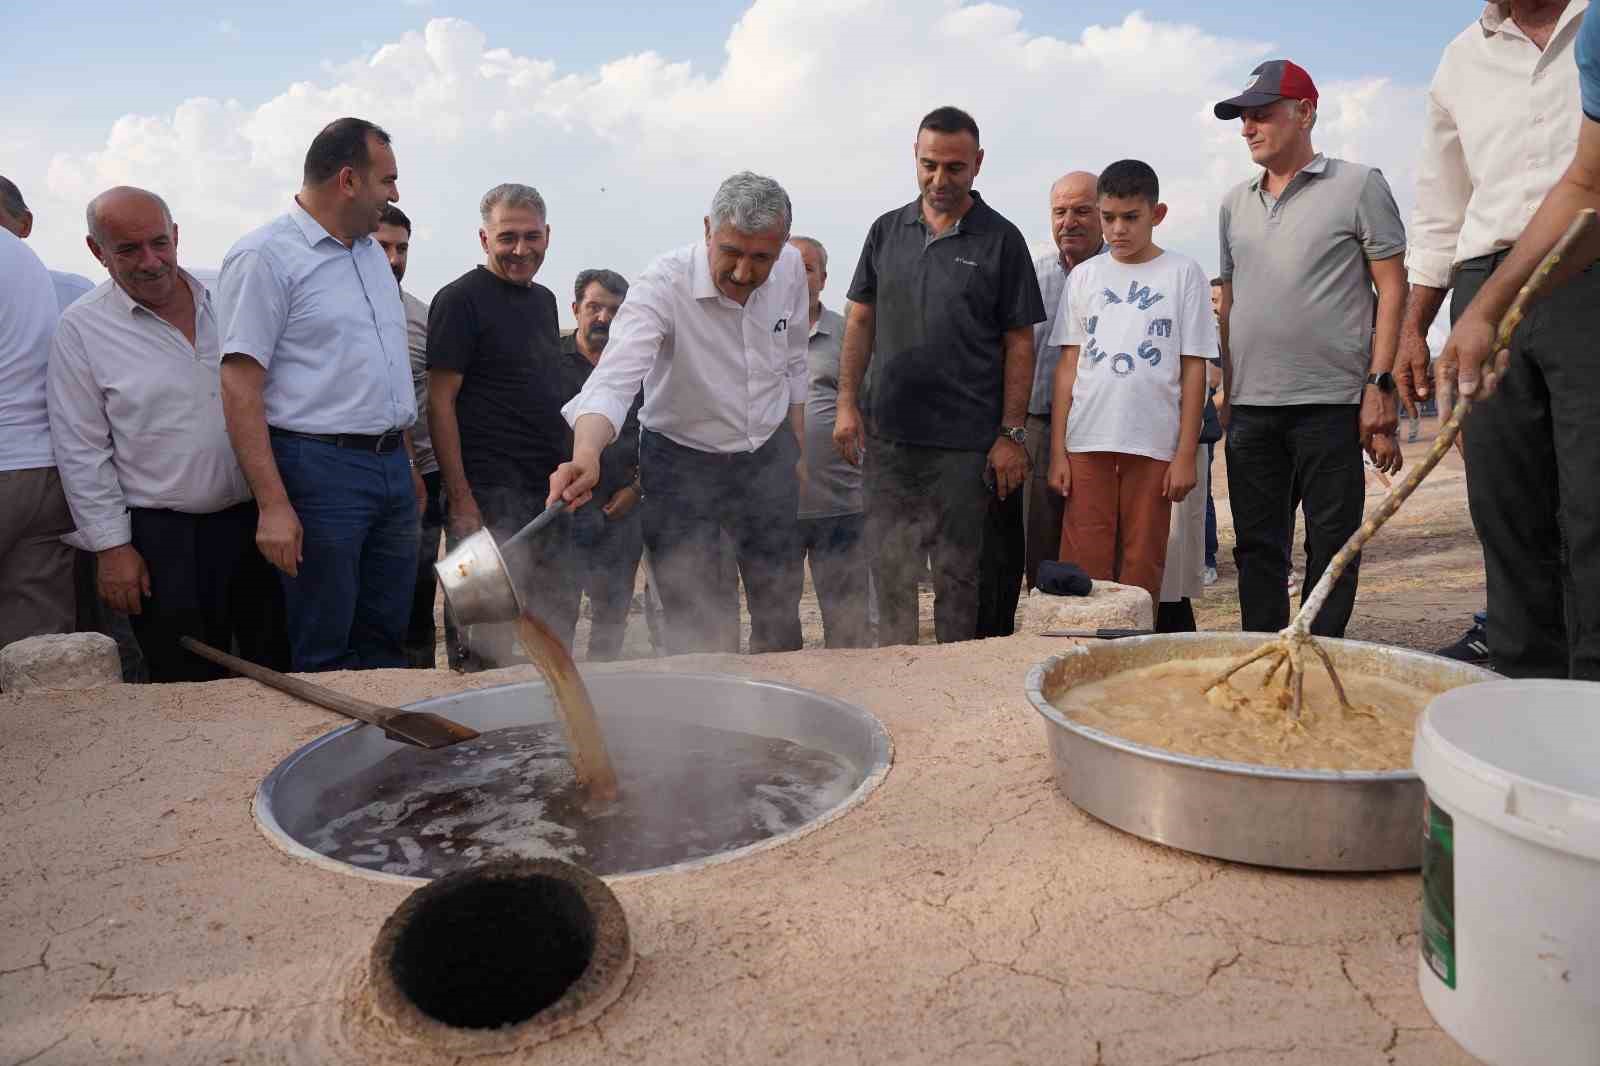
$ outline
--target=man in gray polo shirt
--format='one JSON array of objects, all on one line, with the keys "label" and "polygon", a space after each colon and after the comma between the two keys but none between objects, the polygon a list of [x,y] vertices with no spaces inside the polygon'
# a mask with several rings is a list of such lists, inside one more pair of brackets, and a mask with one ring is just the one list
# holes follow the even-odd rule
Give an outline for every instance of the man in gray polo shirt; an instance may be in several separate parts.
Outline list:
[{"label": "man in gray polo shirt", "polygon": [[[879,645],[918,643],[919,636],[918,581],[925,556],[933,559],[936,635],[940,643],[973,639],[979,635],[979,568],[989,498],[1026,491],[1025,417],[1033,376],[1033,325],[1046,317],[1031,259],[1021,232],[971,190],[983,160],[976,121],[959,109],[944,106],[923,117],[913,153],[922,194],[915,201],[879,216],[868,233],[850,289],[834,439],[841,454],[855,464],[865,458],[867,532],[880,608]],[[865,428],[857,400],[870,364]]]},{"label": "man in gray polo shirt", "polygon": [[[1219,413],[1228,429],[1226,453],[1244,630],[1277,631],[1289,623],[1289,598],[1286,590],[1296,498],[1301,499],[1307,530],[1306,591],[1316,584],[1334,554],[1362,522],[1364,498],[1363,446],[1386,473],[1400,469],[1393,367],[1405,297],[1404,230],[1393,196],[1378,170],[1321,155],[1312,148],[1318,94],[1308,74],[1292,62],[1276,60],[1257,66],[1243,93],[1214,107],[1219,120],[1239,120],[1258,174],[1229,192],[1220,213],[1220,307],[1225,401]],[[1342,637],[1354,606],[1359,564],[1351,564],[1336,585],[1312,629],[1316,635]]]},{"label": "man in gray polo shirt", "polygon": [[863,536],[865,524],[861,470],[841,456],[833,444],[844,318],[821,304],[820,296],[827,280],[827,251],[815,238],[799,236],[790,240],[804,260],[810,303],[808,362],[810,381],[805,420],[806,439],[803,451],[808,473],[800,488],[798,513],[801,543],[806,554],[823,621],[824,643],[827,648],[870,647],[868,616],[868,567]]}]

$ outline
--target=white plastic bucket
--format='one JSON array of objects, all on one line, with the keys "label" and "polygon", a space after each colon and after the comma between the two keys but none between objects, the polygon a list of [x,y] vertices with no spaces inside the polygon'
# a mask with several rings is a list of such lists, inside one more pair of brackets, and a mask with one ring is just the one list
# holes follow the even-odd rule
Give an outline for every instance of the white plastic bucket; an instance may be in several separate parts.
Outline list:
[{"label": "white plastic bucket", "polygon": [[1562,681],[1503,681],[1457,688],[1435,698],[1420,717],[1413,757],[1430,799],[1425,817],[1420,986],[1425,1003],[1442,1028],[1471,1053],[1493,1066],[1597,1066],[1600,1062],[1600,684]]}]

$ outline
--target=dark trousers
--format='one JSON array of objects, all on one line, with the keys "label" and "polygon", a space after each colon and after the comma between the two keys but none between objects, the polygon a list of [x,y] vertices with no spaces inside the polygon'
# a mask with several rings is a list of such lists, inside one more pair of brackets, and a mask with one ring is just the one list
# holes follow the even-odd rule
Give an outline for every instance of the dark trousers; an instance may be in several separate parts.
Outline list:
[{"label": "dark trousers", "polygon": [[737,625],[736,599],[730,604],[724,583],[714,581],[724,529],[732,542],[751,617],[750,653],[796,650],[803,645],[798,607],[803,585],[803,568],[797,525],[799,445],[786,425],[780,426],[757,451],[722,455],[686,447],[648,429],[641,433],[639,466],[643,493],[643,535],[650,552],[664,610],[668,648],[671,655],[724,648],[730,620]]},{"label": "dark trousers", "polygon": [[799,520],[799,534],[802,547],[807,556],[823,622],[825,646],[829,648],[861,648],[871,646],[868,618],[868,563],[864,539],[865,514],[857,513]]},{"label": "dark trousers", "polygon": [[[487,530],[500,546],[507,571],[518,591],[524,609],[538,616],[571,650],[581,596],[578,572],[579,560],[573,545],[573,516],[563,514],[543,530],[508,550],[504,544],[543,511],[546,492],[535,481],[516,485],[472,484],[472,492]],[[515,623],[473,624],[461,639],[464,646],[458,668],[470,672],[501,667],[523,661]],[[453,549],[458,540],[447,536],[447,548]]]},{"label": "dark trousers", "polygon": [[879,645],[917,644],[919,637],[918,583],[925,559],[931,554],[934,584],[936,639],[942,643],[975,639],[978,634],[980,560],[990,492],[983,479],[987,461],[985,453],[908,445],[873,437],[866,448],[865,473],[867,537],[879,604]]},{"label": "dark trousers", "polygon": [[1208,470],[1204,544],[1205,566],[1214,570],[1217,564],[1217,554],[1219,546],[1217,519],[1212,479],[1209,473],[1214,464],[1215,443],[1204,444]]},{"label": "dark trousers", "polygon": [[78,549],[74,554],[74,578],[76,605],[76,632],[99,632],[116,640],[123,679],[124,683],[143,683],[150,680],[143,655],[127,615],[107,605],[99,596],[97,553]]},{"label": "dark trousers", "polygon": [[1051,422],[1049,415],[1029,414],[1026,423],[1028,437],[1027,448],[1030,466],[1026,487],[1025,504],[1026,548],[1025,575],[1028,588],[1037,587],[1037,574],[1041,561],[1058,561],[1065,511],[1065,498],[1050,488],[1048,482]]},{"label": "dark trousers", "polygon": [[590,602],[590,629],[586,659],[596,662],[616,660],[621,655],[643,547],[643,534],[641,514],[638,506],[619,519],[609,520],[600,510],[600,496],[573,515],[576,552],[580,560],[579,571],[582,592],[587,592]]},{"label": "dark trousers", "polygon": [[979,571],[979,609],[976,635],[980,638],[1011,636],[1015,630],[1015,618],[1023,580],[1027,553],[1024,514],[1024,499],[1030,488],[1027,480],[1002,501],[992,490],[988,494]]},{"label": "dark trousers", "polygon": [[427,493],[427,505],[421,520],[417,571],[405,641],[408,662],[412,668],[431,669],[436,666],[436,643],[435,608],[437,593],[437,576],[433,565],[438,561],[440,542],[444,524],[444,506],[440,471],[422,474]]},{"label": "dark trousers", "polygon": [[[1236,539],[1235,556],[1238,573],[1243,630],[1275,632],[1288,625],[1290,604],[1286,586],[1295,519],[1295,499],[1300,499],[1307,527],[1306,591],[1317,583],[1333,556],[1362,523],[1365,484],[1357,405],[1314,405],[1270,406],[1234,405],[1225,450]],[[1313,635],[1342,637],[1355,605],[1360,559],[1347,567],[1311,628]]]},{"label": "dark trousers", "polygon": [[[1493,398],[1475,407],[1464,428],[1466,469],[1471,516],[1483,546],[1488,597],[1487,637],[1494,669],[1508,676],[1600,680],[1600,494],[1593,483],[1600,461],[1600,372],[1595,340],[1600,334],[1600,271],[1593,266],[1537,304],[1513,336],[1507,371]],[[1459,316],[1497,263],[1497,256],[1466,262],[1456,274],[1451,318]]]},{"label": "dark trousers", "polygon": [[129,512],[133,546],[144,559],[150,576],[151,593],[142,600],[140,613],[128,616],[152,683],[208,681],[230,676],[229,672],[179,647],[179,637],[189,636],[253,662],[278,670],[289,669],[289,646],[284,626],[283,593],[274,570],[256,548],[257,509],[254,503],[244,503],[212,514],[196,515],[167,510],[132,508]]},{"label": "dark trousers", "polygon": [[295,577],[280,573],[284,593],[292,669],[300,671],[405,667],[405,638],[417,566],[419,525],[409,465],[403,449],[383,455],[275,432],[270,439],[280,475],[303,529],[303,557]]}]

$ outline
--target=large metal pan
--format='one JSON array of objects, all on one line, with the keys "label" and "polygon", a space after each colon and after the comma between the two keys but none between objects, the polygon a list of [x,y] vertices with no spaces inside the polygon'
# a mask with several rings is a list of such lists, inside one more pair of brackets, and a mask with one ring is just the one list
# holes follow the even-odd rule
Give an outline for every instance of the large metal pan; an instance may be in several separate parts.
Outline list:
[{"label": "large metal pan", "polygon": [[[1414,770],[1355,772],[1291,770],[1184,755],[1123,739],[1068,719],[1050,701],[1068,688],[1117,673],[1178,659],[1232,658],[1258,647],[1263,637],[1254,633],[1155,635],[1075,646],[1032,668],[1026,680],[1027,696],[1045,720],[1058,787],[1077,807],[1120,829],[1158,843],[1226,860],[1293,869],[1355,872],[1408,869],[1420,866],[1423,787]],[[1435,656],[1362,642],[1319,640],[1340,671],[1392,678],[1433,693],[1498,677],[1486,670]]]}]

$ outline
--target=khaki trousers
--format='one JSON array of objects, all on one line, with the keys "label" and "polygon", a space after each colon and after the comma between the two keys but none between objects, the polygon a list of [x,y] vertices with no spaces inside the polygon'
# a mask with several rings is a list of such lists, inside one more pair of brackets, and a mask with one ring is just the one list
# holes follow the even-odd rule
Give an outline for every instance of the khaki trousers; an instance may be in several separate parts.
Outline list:
[{"label": "khaki trousers", "polygon": [[73,632],[75,625],[74,551],[59,538],[75,529],[56,467],[0,471],[0,549],[0,646],[32,636]]}]

